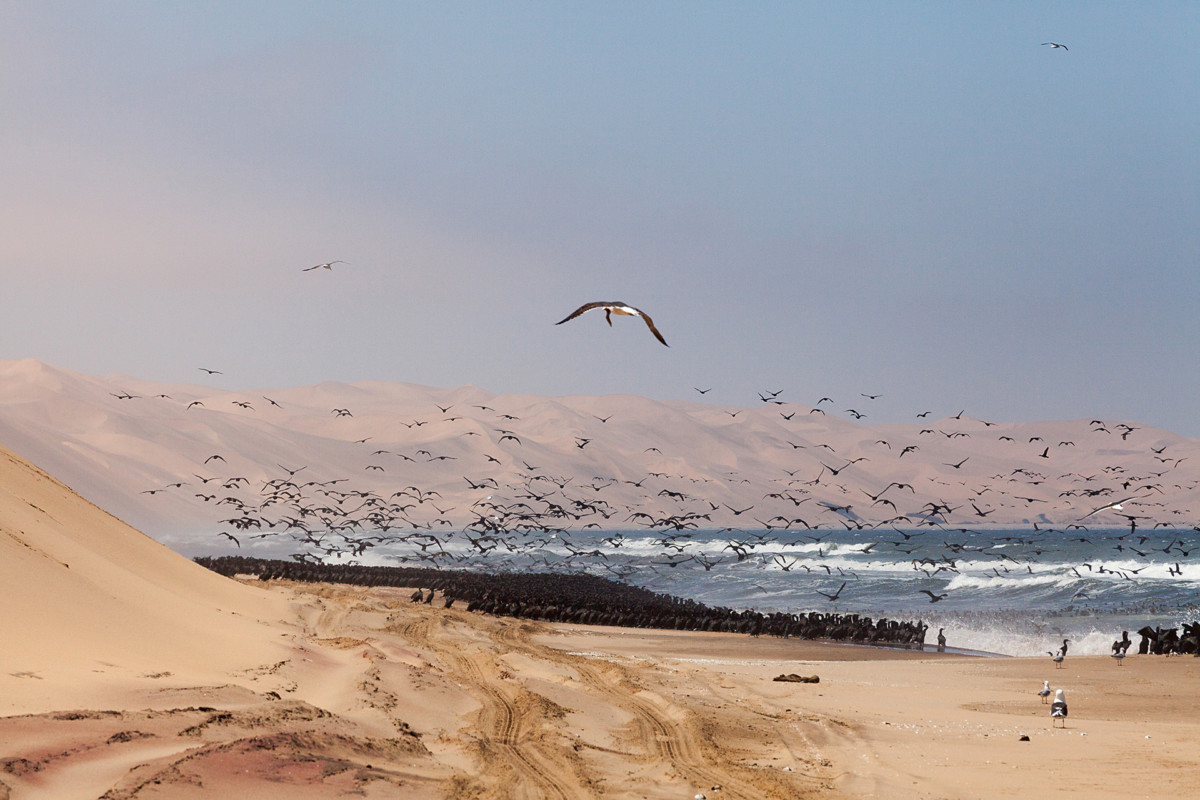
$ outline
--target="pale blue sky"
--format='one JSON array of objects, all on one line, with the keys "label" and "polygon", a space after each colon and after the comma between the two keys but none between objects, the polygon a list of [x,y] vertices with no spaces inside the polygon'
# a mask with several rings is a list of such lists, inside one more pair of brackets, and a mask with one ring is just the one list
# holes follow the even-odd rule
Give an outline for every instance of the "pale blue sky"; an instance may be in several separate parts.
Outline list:
[{"label": "pale blue sky", "polygon": [[[34,357],[76,370],[244,388],[372,379],[544,394],[632,393],[660,399],[696,399],[753,404],[759,390],[811,405],[824,394],[869,414],[863,422],[912,421],[920,410],[1007,420],[1120,416],[1200,436],[1200,6],[1194,3],[153,3],[8,3],[0,8],[0,358]],[[588,299],[619,299],[649,311],[672,347],[661,347],[637,320],[585,316],[557,328],[553,323]],[[331,272],[299,270],[333,258],[348,261]],[[859,392],[884,394],[867,409]],[[200,365],[226,372],[207,380]]]}]

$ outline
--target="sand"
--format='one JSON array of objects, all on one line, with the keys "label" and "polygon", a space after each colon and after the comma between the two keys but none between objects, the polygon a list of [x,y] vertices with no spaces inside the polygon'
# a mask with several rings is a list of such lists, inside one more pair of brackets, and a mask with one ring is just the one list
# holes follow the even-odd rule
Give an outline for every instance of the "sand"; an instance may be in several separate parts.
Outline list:
[{"label": "sand", "polygon": [[[0,798],[334,798],[748,798],[862,797],[1192,796],[1200,765],[1200,660],[1131,655],[1122,666],[1107,657],[1069,657],[1059,670],[1047,659],[1001,659],[712,634],[541,624],[410,602],[409,590],[236,581],[205,571],[84,500],[47,474],[0,447],[0,643]],[[1048,710],[1036,694],[1044,678],[1065,689],[1071,712],[1065,730],[1052,730]],[[773,677],[789,673],[819,677],[819,683],[775,682]]]},{"label": "sand", "polygon": [[[1151,791],[1188,797],[1200,768],[1200,666],[1195,659],[1130,656],[1122,667],[1107,657],[1069,657],[1059,671],[1047,660],[984,658],[750,637],[533,623],[411,603],[408,591],[275,583],[261,592],[286,603],[288,614],[273,623],[289,652],[277,662],[262,663],[253,652],[225,654],[224,665],[146,673],[140,662],[100,667],[85,660],[73,672],[21,670],[21,657],[5,654],[0,725],[0,781],[15,798],[192,798],[226,794],[267,798],[402,797],[719,798],[876,797],[1150,796]],[[1035,694],[1044,678],[1066,690],[1071,713],[1065,729],[1052,730],[1047,708]],[[817,684],[772,681],[787,672],[820,677]],[[67,684],[90,679],[97,685],[88,692]]]}]

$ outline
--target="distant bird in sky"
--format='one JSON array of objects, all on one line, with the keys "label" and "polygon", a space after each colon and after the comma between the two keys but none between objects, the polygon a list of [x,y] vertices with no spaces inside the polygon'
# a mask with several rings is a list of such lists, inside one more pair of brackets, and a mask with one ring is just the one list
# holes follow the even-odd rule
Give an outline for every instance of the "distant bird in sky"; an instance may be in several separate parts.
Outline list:
[{"label": "distant bird in sky", "polygon": [[202,368],[197,368],[201,371],[204,371],[210,375],[219,374],[224,374],[219,371],[201,367]]},{"label": "distant bird in sky", "polygon": [[638,309],[628,305],[621,301],[597,301],[584,304],[555,325],[560,325],[594,309],[604,309],[607,323],[611,326],[611,315],[637,316],[642,318],[655,338],[665,346],[669,346],[648,315]]},{"label": "distant bird in sky", "polygon": [[940,601],[947,597],[949,593],[936,594],[930,590],[926,589],[922,589],[920,592],[928,595],[932,604]]},{"label": "distant bird in sky", "polygon": [[1044,46],[1048,45],[1052,47],[1052,49],[1057,49],[1061,48],[1065,51],[1069,51],[1069,48],[1065,45],[1060,43],[1052,42],[1041,43]]},{"label": "distant bird in sky", "polygon": [[312,266],[312,267],[302,269],[301,271],[310,271],[322,268],[329,270],[331,270],[333,264],[342,263],[348,263],[338,260],[332,261]]}]

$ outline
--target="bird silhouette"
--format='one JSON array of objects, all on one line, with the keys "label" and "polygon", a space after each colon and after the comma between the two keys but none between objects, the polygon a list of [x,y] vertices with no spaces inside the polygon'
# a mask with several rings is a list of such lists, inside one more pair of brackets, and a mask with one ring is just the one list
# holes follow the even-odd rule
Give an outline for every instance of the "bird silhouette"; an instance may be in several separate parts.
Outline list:
[{"label": "bird silhouette", "polygon": [[301,271],[310,271],[319,269],[323,268],[328,270],[332,270],[332,265],[338,263],[347,263],[347,262],[336,260],[328,262],[320,264],[307,268],[302,269]]},{"label": "bird silhouette", "polygon": [[817,590],[818,594],[823,595],[831,601],[836,601],[839,597],[846,584],[844,581],[839,588],[834,594],[830,594]]},{"label": "bird silhouette", "polygon": [[669,346],[648,315],[642,311],[627,304],[622,301],[596,301],[582,305],[562,320],[555,324],[560,325],[594,309],[601,309],[605,311],[606,320],[611,327],[611,318],[612,314],[641,317],[655,338],[665,346]]}]

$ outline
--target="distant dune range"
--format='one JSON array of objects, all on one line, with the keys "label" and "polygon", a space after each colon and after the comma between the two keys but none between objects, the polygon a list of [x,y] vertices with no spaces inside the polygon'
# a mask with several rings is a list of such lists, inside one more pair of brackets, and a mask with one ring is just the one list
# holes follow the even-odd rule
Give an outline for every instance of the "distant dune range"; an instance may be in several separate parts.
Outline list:
[{"label": "distant dune range", "polygon": [[175,548],[191,553],[230,550],[217,531],[248,536],[288,530],[287,518],[304,523],[290,535],[354,517],[356,533],[379,524],[392,531],[449,529],[479,522],[481,516],[554,528],[838,528],[842,526],[1067,527],[1105,504],[1132,497],[1121,509],[1105,509],[1082,520],[1087,527],[1189,527],[1200,522],[1200,441],[1130,421],[1085,419],[1018,423],[980,420],[968,414],[907,424],[867,425],[834,416],[846,403],[823,404],[824,414],[797,402],[766,402],[743,408],[692,402],[660,402],[633,396],[566,396],[495,395],[473,386],[443,389],[400,383],[368,382],[228,391],[198,384],[168,384],[121,376],[91,377],[32,360],[0,362],[0,443],[50,471],[83,496]]}]

